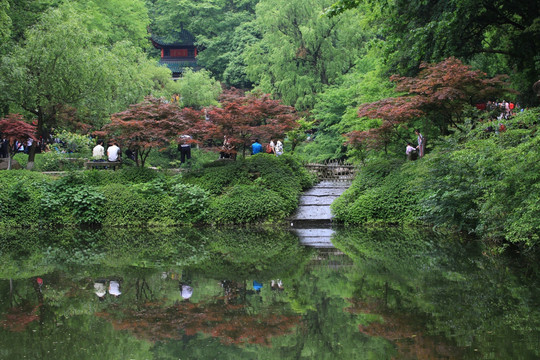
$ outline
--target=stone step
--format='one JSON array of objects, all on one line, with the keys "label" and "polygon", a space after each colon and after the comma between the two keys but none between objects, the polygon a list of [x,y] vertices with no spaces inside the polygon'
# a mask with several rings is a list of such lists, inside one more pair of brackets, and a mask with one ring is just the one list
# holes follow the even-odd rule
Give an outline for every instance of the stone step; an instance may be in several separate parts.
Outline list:
[{"label": "stone step", "polygon": [[331,219],[332,217],[331,211],[329,206],[321,205],[323,206],[311,205],[306,206],[300,206],[295,214],[292,219],[303,220],[324,220]]},{"label": "stone step", "polygon": [[338,196],[342,194],[346,189],[346,188],[327,187],[323,188],[317,187],[313,187],[315,188],[310,189],[305,192],[304,192],[302,196]]},{"label": "stone step", "polygon": [[300,238],[300,242],[302,245],[317,248],[325,248],[327,249],[334,248],[334,246],[331,241],[330,238]]},{"label": "stone step", "polygon": [[332,229],[328,228],[295,228],[293,231],[301,238],[317,238],[315,237],[331,238],[331,236],[336,232]]},{"label": "stone step", "polygon": [[325,205],[329,206],[333,201],[339,197],[340,196],[334,195],[336,196],[319,196],[305,195],[300,198],[299,203],[300,206],[309,205]]}]

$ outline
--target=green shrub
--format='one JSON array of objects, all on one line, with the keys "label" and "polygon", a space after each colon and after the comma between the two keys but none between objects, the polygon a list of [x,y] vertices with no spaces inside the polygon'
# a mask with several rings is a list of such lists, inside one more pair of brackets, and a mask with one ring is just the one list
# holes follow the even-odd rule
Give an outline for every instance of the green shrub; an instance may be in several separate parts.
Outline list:
[{"label": "green shrub", "polygon": [[207,167],[203,170],[194,171],[186,175],[183,179],[189,184],[197,185],[206,190],[213,195],[219,195],[228,187],[234,184],[242,183],[248,183],[248,172],[242,172],[238,162],[226,162],[222,161],[220,162],[216,162],[216,165]]},{"label": "green shrub", "polygon": [[[418,186],[422,177],[423,168],[421,162],[409,162],[389,173],[382,171],[381,163],[377,163],[362,170],[360,175],[355,180],[353,186],[332,204],[332,210],[336,220],[348,224],[371,224],[375,223],[398,224],[418,222],[418,218],[421,214],[419,203],[423,193]],[[372,185],[366,188],[366,183]]]},{"label": "green shrub", "polygon": [[32,227],[38,225],[40,218],[40,200],[42,196],[42,184],[48,180],[44,175],[23,170],[0,171],[0,222],[3,226],[20,227]]},{"label": "green shrub", "polygon": [[105,199],[103,206],[105,216],[102,223],[105,226],[136,226],[145,225],[147,221],[151,218],[149,211],[145,207],[147,204],[143,195],[139,193],[133,188],[122,184],[117,183],[105,185],[102,189]]},{"label": "green shrub", "polygon": [[229,224],[237,224],[261,222],[265,220],[269,221],[281,219],[287,214],[283,206],[283,201],[280,195],[274,191],[262,188],[256,185],[237,185],[224,195],[215,199],[211,206],[210,221],[214,223]]},{"label": "green shrub", "polygon": [[210,201],[208,192],[195,185],[185,184],[177,184],[172,187],[172,197],[171,202],[172,216],[175,222],[182,224],[191,224],[201,222],[207,218],[209,211]]}]

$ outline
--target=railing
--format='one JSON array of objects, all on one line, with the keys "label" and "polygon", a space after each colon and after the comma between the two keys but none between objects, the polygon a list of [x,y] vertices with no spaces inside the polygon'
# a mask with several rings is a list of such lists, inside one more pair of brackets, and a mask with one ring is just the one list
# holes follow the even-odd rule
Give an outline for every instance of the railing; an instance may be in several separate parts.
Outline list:
[{"label": "railing", "polygon": [[349,182],[353,180],[359,167],[355,165],[342,161],[332,160],[321,163],[308,163],[304,164],[306,169],[311,172],[316,173],[319,181],[344,181]]}]

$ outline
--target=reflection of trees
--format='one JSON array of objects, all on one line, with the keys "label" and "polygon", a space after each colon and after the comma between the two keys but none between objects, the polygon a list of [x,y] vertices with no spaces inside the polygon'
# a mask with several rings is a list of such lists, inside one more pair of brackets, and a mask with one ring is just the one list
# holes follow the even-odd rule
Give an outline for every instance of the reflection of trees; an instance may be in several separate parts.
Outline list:
[{"label": "reflection of trees", "polygon": [[296,316],[269,313],[251,314],[246,311],[246,306],[242,304],[232,304],[220,301],[218,302],[198,303],[182,302],[174,306],[165,308],[150,304],[145,305],[139,310],[126,309],[114,314],[110,313],[102,313],[98,315],[109,320],[117,330],[128,330],[132,332],[140,339],[146,339],[154,342],[169,339],[182,339],[184,335],[191,336],[202,333],[219,338],[223,344],[237,344],[248,343],[269,345],[272,337],[290,333],[299,322],[300,318]]},{"label": "reflection of trees", "polygon": [[381,321],[372,322],[368,325],[359,325],[360,332],[369,336],[384,338],[396,345],[397,351],[396,359],[455,359],[463,357],[462,350],[454,346],[446,344],[443,339],[438,338],[424,334],[425,330],[419,320],[412,315],[403,313],[389,309],[383,301],[375,299],[366,302],[355,299],[351,301],[351,305],[347,310],[356,314],[375,314],[379,316]]},{"label": "reflection of trees", "polygon": [[[424,344],[429,350],[431,341],[438,340],[437,346],[444,347],[439,338],[433,336],[443,336],[451,342],[472,352],[472,348],[478,349],[478,353],[495,353],[500,358],[537,358],[540,354],[537,344],[539,331],[529,331],[540,326],[540,313],[537,306],[530,307],[531,301],[538,305],[535,287],[526,283],[535,279],[519,279],[508,266],[508,260],[503,257],[488,257],[483,253],[480,242],[466,242],[461,239],[410,229],[351,229],[338,231],[332,242],[354,260],[357,270],[350,274],[350,281],[362,283],[361,292],[357,290],[354,299],[368,309],[377,309],[376,313],[382,317],[383,323],[361,328],[366,333],[390,338],[404,336],[409,332],[416,332],[416,337],[409,341],[419,348]],[[415,320],[421,319],[425,334],[420,334],[417,328],[407,327],[408,318],[401,314],[415,314]],[[518,338],[525,344],[518,350],[511,344]],[[367,314],[371,312],[356,308],[359,314]]]}]

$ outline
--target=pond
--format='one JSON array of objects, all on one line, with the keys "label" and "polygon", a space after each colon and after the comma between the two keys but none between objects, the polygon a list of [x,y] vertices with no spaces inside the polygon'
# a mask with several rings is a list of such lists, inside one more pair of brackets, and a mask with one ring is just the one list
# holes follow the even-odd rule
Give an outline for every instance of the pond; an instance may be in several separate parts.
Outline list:
[{"label": "pond", "polygon": [[493,256],[478,242],[416,229],[336,229],[331,240],[335,247],[315,248],[302,245],[296,233],[283,229],[212,229],[118,230],[3,231],[0,239],[0,359],[422,359],[540,359],[540,288],[536,270],[501,256]]}]

